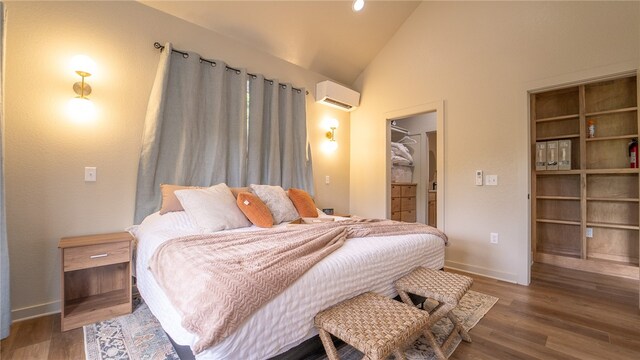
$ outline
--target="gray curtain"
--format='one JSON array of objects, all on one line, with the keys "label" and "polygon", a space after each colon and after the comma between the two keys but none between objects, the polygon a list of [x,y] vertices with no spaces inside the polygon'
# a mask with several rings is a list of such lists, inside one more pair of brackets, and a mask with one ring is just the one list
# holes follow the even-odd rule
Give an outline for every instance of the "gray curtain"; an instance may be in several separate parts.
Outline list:
[{"label": "gray curtain", "polygon": [[279,87],[277,83],[265,81],[263,76],[257,74],[256,78],[251,78],[249,84],[249,133],[247,179],[250,184],[281,185],[281,156],[280,143],[279,108],[278,97]]},{"label": "gray curtain", "polygon": [[261,75],[247,77],[246,70],[229,70],[223,62],[217,60],[215,66],[200,59],[199,54],[189,53],[188,57],[172,51],[171,44],[165,44],[148,105],[137,182],[135,223],[141,222],[145,216],[159,209],[161,196],[159,187],[161,183],[207,186],[224,182],[233,187],[255,184],[281,185],[285,189],[292,187],[304,189],[314,195],[311,154],[307,139],[305,90],[292,89],[290,85],[264,79]]},{"label": "gray curtain", "polygon": [[9,336],[11,323],[10,288],[9,265],[9,259],[7,239],[5,197],[4,184],[4,76],[5,50],[4,45],[5,41],[5,17],[4,4],[0,1],[0,95],[0,340]]},{"label": "gray curtain", "polygon": [[136,200],[135,223],[140,223],[146,216],[159,208],[161,196],[159,186],[162,183],[207,186],[224,182],[231,186],[241,186],[246,184],[247,119],[247,75],[245,70],[229,70],[223,61],[216,61],[215,66],[205,61],[201,61],[198,54],[192,53],[186,58],[181,54],[172,51],[171,44],[165,44],[148,106],[138,173]]},{"label": "gray curtain", "polygon": [[280,185],[286,189],[291,187],[304,189],[313,195],[314,191],[313,187],[312,164],[311,154],[307,139],[305,90],[293,90],[290,84],[281,84],[277,81],[265,80],[263,76],[258,75],[249,79],[249,133],[247,175],[247,184],[257,184]]}]

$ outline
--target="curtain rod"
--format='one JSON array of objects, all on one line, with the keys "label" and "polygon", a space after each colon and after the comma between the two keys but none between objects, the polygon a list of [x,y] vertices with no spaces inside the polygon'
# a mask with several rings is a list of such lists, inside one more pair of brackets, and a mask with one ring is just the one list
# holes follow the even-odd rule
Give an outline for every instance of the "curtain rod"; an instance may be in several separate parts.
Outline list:
[{"label": "curtain rod", "polygon": [[[178,53],[182,55],[185,59],[189,57],[189,53],[188,52],[172,49],[172,52]],[[210,64],[213,66],[217,65],[215,61],[206,59],[199,57],[200,62],[205,62]],[[159,42],[154,42],[154,47],[162,52],[166,46],[161,45]],[[234,71],[238,74],[240,74],[241,70],[230,66],[226,65],[226,69]],[[264,78],[264,81],[268,81],[272,86],[275,80]],[[303,90],[299,88],[296,88],[292,86],[292,90],[296,90],[299,93]],[[246,74],[250,76],[255,79],[257,75],[250,73]],[[286,88],[286,85],[280,84],[281,88]],[[306,90],[305,93],[307,95],[310,93]]]}]

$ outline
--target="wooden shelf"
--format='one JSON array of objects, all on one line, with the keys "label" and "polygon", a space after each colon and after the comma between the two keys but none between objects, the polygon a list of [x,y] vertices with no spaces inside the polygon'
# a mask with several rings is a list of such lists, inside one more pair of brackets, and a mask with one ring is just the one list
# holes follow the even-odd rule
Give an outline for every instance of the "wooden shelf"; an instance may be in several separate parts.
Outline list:
[{"label": "wooden shelf", "polygon": [[638,259],[631,259],[625,256],[614,256],[599,254],[591,254],[587,256],[588,260],[596,261],[600,261],[606,263],[627,266],[638,266]]},{"label": "wooden shelf", "polygon": [[636,168],[620,168],[618,169],[589,169],[585,170],[586,175],[587,174],[638,174],[640,169]]},{"label": "wooden shelf", "polygon": [[628,134],[630,135],[613,136],[605,137],[601,137],[587,138],[586,140],[587,142],[598,141],[614,140],[629,139],[638,138],[638,134]]},{"label": "wooden shelf", "polygon": [[582,170],[572,169],[574,170],[540,170],[536,171],[536,175],[580,175],[582,172]]},{"label": "wooden shelf", "polygon": [[627,112],[637,111],[639,107],[629,107],[627,108],[617,109],[605,111],[586,113],[585,116],[588,117],[603,115],[613,114]]},{"label": "wooden shelf", "polygon": [[566,120],[575,118],[577,119],[579,118],[579,114],[572,114],[568,115],[558,116],[540,119],[537,119],[536,122],[537,123],[547,122],[556,121]]},{"label": "wooden shelf", "polygon": [[564,196],[536,196],[536,199],[541,200],[565,200],[578,201],[582,199],[580,197]]},{"label": "wooden shelf", "polygon": [[567,135],[562,135],[547,137],[541,137],[536,139],[536,141],[543,141],[558,140],[575,138],[579,138],[581,136],[578,134],[565,134]]},{"label": "wooden shelf", "polygon": [[536,219],[536,222],[543,223],[559,224],[566,225],[577,225],[577,226],[581,225],[581,222],[577,221],[572,221],[553,219],[545,219],[540,218]]},{"label": "wooden shelf", "polygon": [[601,262],[605,264],[618,265],[636,267],[638,266],[638,262],[634,261],[628,261],[614,260],[607,258],[602,258],[596,255],[592,255],[587,257],[588,260],[594,261]]},{"label": "wooden shelf", "polygon": [[612,224],[614,223],[605,223],[587,222],[586,225],[588,227],[594,227],[607,228],[614,229],[633,230],[640,230],[640,227],[636,225]]},{"label": "wooden shelf", "polygon": [[65,312],[67,317],[81,316],[95,311],[101,309],[108,308],[119,305],[129,303],[129,289],[120,289],[100,294],[68,300],[65,305]]},{"label": "wooden shelf", "polygon": [[546,254],[551,255],[568,257],[577,258],[579,259],[582,255],[578,252],[573,251],[569,250],[543,250],[538,252],[540,254]]},{"label": "wooden shelf", "polygon": [[537,252],[534,257],[535,261],[562,267],[567,267],[572,269],[597,273],[627,278],[635,280],[639,280],[638,265],[633,265],[631,266],[611,261],[582,259],[578,257],[570,255],[559,255],[542,252]]},{"label": "wooden shelf", "polygon": [[615,202],[640,202],[640,199],[636,198],[615,198],[609,197],[605,198],[593,197],[587,197],[587,201],[594,201]]}]

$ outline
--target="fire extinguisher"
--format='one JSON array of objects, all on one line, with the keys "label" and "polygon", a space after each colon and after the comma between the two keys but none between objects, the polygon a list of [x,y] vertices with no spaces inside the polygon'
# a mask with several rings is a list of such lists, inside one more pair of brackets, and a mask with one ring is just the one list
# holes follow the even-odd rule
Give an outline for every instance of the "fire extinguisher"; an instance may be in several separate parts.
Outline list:
[{"label": "fire extinguisher", "polygon": [[638,168],[638,143],[637,139],[633,138],[629,145],[630,169],[631,168]]}]

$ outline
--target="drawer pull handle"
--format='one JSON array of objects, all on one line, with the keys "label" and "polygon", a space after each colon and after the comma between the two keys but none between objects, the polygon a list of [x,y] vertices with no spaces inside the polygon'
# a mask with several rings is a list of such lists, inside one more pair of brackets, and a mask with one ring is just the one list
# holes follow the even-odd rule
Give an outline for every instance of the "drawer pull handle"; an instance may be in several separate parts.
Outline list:
[{"label": "drawer pull handle", "polygon": [[100,258],[108,256],[108,253],[104,253],[104,254],[93,255],[89,257],[92,259]]}]

